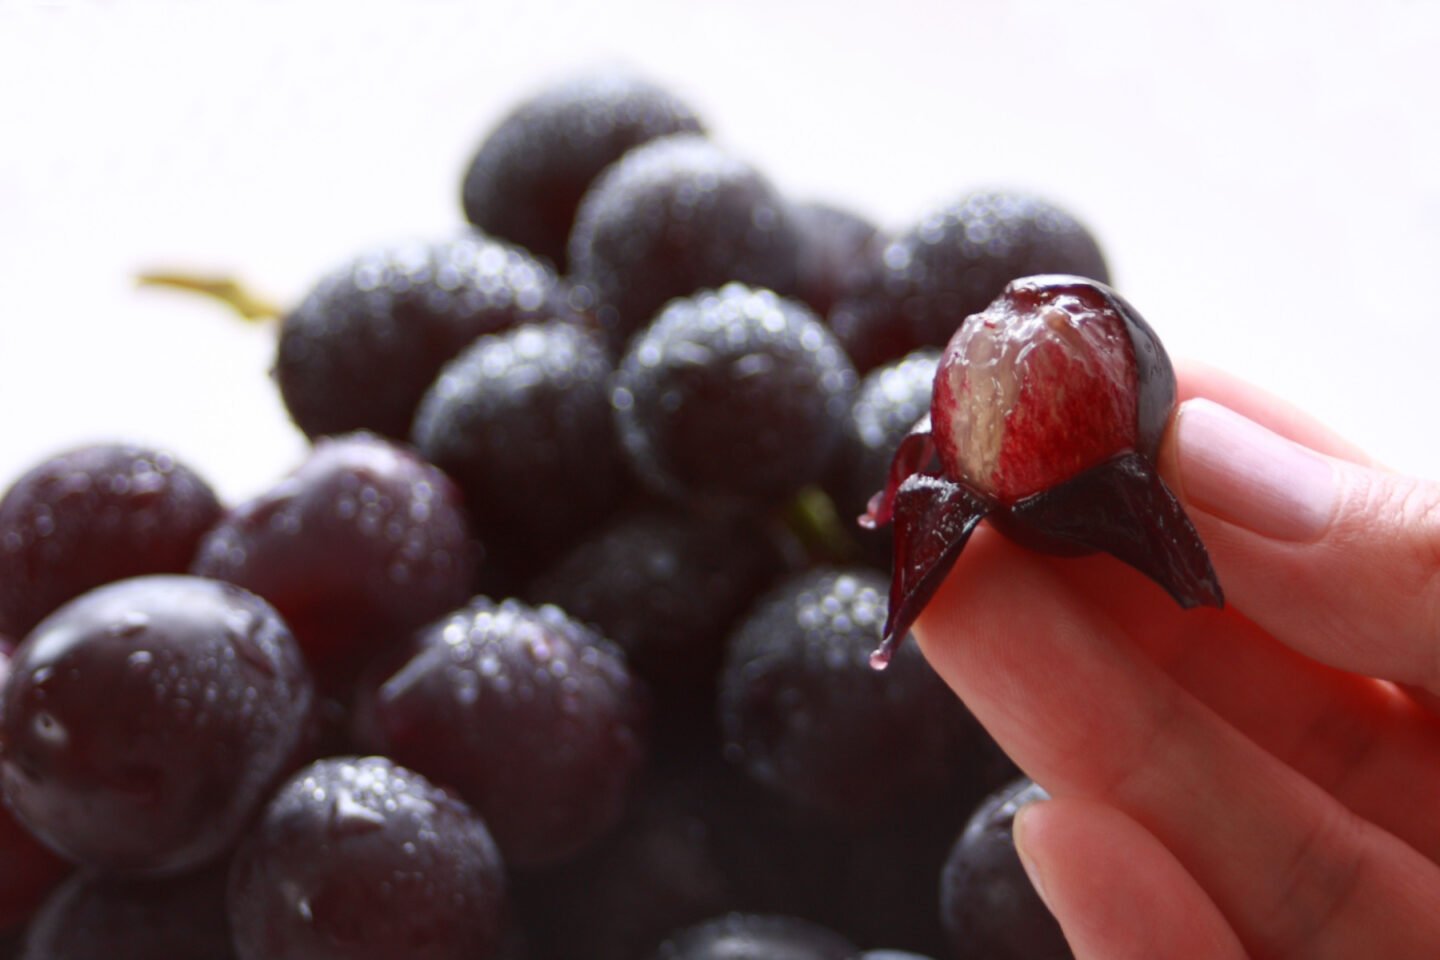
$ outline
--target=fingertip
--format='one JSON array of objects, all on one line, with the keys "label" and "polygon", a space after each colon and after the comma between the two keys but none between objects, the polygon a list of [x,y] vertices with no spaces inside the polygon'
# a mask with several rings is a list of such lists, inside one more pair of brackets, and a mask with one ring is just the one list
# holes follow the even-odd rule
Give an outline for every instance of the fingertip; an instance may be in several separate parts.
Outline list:
[{"label": "fingertip", "polygon": [[1049,821],[1047,808],[1052,801],[1037,800],[1026,804],[1017,811],[1012,826],[1012,835],[1022,866],[1037,894],[1048,909],[1053,913],[1054,909],[1048,897],[1045,874],[1036,850],[1044,846],[1045,836]]}]

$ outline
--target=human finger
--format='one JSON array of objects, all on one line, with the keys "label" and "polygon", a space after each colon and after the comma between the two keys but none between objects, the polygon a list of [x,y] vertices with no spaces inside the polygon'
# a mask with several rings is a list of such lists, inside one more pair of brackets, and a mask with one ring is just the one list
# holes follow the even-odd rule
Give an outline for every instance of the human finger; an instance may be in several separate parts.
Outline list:
[{"label": "human finger", "polygon": [[1040,559],[984,529],[978,532],[913,630],[931,663],[1020,767],[1054,794],[1087,797],[1113,805],[1140,823],[1171,850],[1218,906],[1251,954],[1272,957],[1422,956],[1440,937],[1440,869],[1398,839],[1355,815],[1231,727],[1170,679],[1118,628]]},{"label": "human finger", "polygon": [[1139,573],[1104,555],[1086,558],[1049,561],[1058,575],[1127,633],[1148,656],[1188,692],[1254,742],[1340,800],[1349,809],[1395,835],[1432,860],[1440,862],[1440,818],[1417,814],[1415,796],[1440,796],[1440,718],[1389,683],[1335,669],[1296,652],[1235,611],[1185,611]]},{"label": "human finger", "polygon": [[1196,398],[1205,398],[1238,412],[1277,434],[1325,455],[1367,466],[1378,466],[1372,457],[1359,446],[1341,436],[1310,414],[1284,399],[1217,367],[1194,360],[1178,358],[1174,361],[1177,381],[1177,398],[1180,403]]},{"label": "human finger", "polygon": [[1063,797],[1025,805],[1016,817],[1013,830],[1017,852],[1039,894],[1059,922],[1077,960],[1247,960],[1244,948],[1215,904],[1169,850],[1151,832],[1112,806],[1081,798]]},{"label": "human finger", "polygon": [[1270,633],[1306,655],[1340,669],[1408,684],[1440,693],[1440,484],[1366,467],[1306,448],[1213,401],[1195,398],[1181,405],[1161,446],[1161,472],[1182,503],[1208,549],[1228,600]]}]

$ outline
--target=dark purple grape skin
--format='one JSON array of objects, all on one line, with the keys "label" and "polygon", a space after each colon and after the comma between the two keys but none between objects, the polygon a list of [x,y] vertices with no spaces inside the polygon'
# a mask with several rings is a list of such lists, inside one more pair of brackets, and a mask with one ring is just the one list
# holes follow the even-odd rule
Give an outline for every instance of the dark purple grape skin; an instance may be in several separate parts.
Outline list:
[{"label": "dark purple grape skin", "polygon": [[881,271],[873,280],[834,309],[830,323],[859,370],[864,371],[923,347],[943,348],[967,316],[981,312],[1014,279],[1041,274],[1074,274],[1108,283],[1108,269],[1096,239],[1072,215],[1044,199],[1018,192],[977,191],[934,211],[909,230],[893,238],[881,251]]},{"label": "dark purple grape skin", "polygon": [[859,955],[858,960],[931,960],[919,954],[896,950],[884,949],[867,951]]},{"label": "dark purple grape skin", "polygon": [[73,450],[45,460],[17,480],[0,503],[0,629],[18,638],[60,605],[93,587],[124,578],[155,573],[184,573],[202,535],[217,519],[222,509],[210,486],[196,473],[167,452],[129,444],[98,444]]},{"label": "dark purple grape skin", "polygon": [[298,646],[273,608],[258,597],[231,585],[194,577],[165,575],[129,579],[98,588],[68,603],[37,626],[15,652],[0,714],[0,786],[15,816],[50,847],[73,860],[117,872],[165,876],[194,869],[226,853],[294,755],[311,711],[312,689]]},{"label": "dark purple grape skin", "polygon": [[826,485],[833,498],[841,521],[851,526],[868,562],[889,570],[892,536],[888,528],[862,529],[855,522],[866,511],[869,499],[885,487],[895,450],[917,421],[930,411],[934,378],[941,353],[927,347],[873,370],[861,379]]},{"label": "dark purple grape skin", "polygon": [[881,235],[875,224],[854,212],[825,203],[810,202],[794,204],[791,209],[799,234],[799,250],[796,297],[807,305],[821,318],[827,317],[835,304],[851,293],[862,289],[878,275],[880,270]]},{"label": "dark purple grape skin", "polygon": [[326,274],[282,322],[274,373],[284,402],[295,424],[311,438],[366,429],[398,441],[408,438],[419,400],[445,364],[478,336],[498,332],[522,323],[571,316],[567,292],[550,270],[521,251],[475,233],[436,242],[400,243],[369,250]]},{"label": "dark purple grape skin", "polygon": [[[625,514],[573,547],[525,591],[530,602],[555,604],[580,621],[591,624],[623,650],[630,665],[654,692],[656,737],[669,741],[671,733],[687,734],[714,724],[714,691],[728,628],[780,570],[780,558],[759,530],[749,525],[725,524],[681,512],[655,509]],[[692,743],[689,736],[678,737],[682,750]]]},{"label": "dark purple grape skin", "polygon": [[421,403],[414,430],[414,443],[426,458],[454,478],[464,495],[475,531],[508,570],[534,570],[616,508],[628,478],[609,400],[610,362],[597,336],[570,323],[530,324],[502,334],[480,338],[446,366]]},{"label": "dark purple grape skin", "polygon": [[487,234],[513,242],[565,269],[567,243],[582,196],[600,172],[634,147],[668,134],[703,132],[701,123],[688,105],[650,80],[624,70],[612,68],[580,74],[554,84],[520,103],[486,136],[464,175],[461,198],[467,219]]},{"label": "dark purple grape skin", "polygon": [[1026,803],[1049,798],[1042,788],[1024,777],[996,792],[977,808],[949,854],[943,870],[940,895],[942,920],[958,960],[1070,960],[1073,956],[1055,919],[1036,894],[1015,850],[1012,830],[1015,813]]},{"label": "dark purple grape skin", "polygon": [[838,934],[812,923],[796,918],[771,915],[730,914],[681,931],[664,943],[654,955],[654,960],[851,960],[859,950]]},{"label": "dark purple grape skin", "polygon": [[620,434],[633,467],[647,486],[671,498],[713,510],[752,511],[776,506],[822,476],[835,450],[855,388],[856,374],[831,334],[806,307],[768,291],[732,284],[670,303],[651,326],[635,338],[616,372],[613,398]]},{"label": "dark purple grape skin", "polygon": [[649,955],[673,931],[742,906],[745,902],[721,852],[727,831],[718,823],[718,812],[733,792],[715,773],[729,774],[714,763],[689,762],[681,769],[663,768],[650,773],[618,829],[576,859],[544,870],[518,873],[514,889],[517,912],[534,936],[531,960],[568,960],[582,956],[592,960],[626,960]]},{"label": "dark purple grape skin", "polygon": [[28,927],[19,960],[228,960],[234,959],[226,907],[227,864],[223,863],[195,874],[160,880],[118,878],[95,871],[80,871],[53,893]]},{"label": "dark purple grape skin", "polygon": [[407,449],[368,433],[321,439],[298,468],[269,491],[233,509],[204,537],[191,572],[240,585],[271,602],[286,620],[323,685],[350,675],[374,648],[398,641],[410,632],[469,598],[479,551],[471,537],[459,490],[446,475]]},{"label": "dark purple grape skin", "polygon": [[958,775],[957,744],[965,731],[957,701],[913,644],[882,676],[868,662],[886,615],[887,578],[867,568],[820,568],[793,576],[762,597],[729,638],[720,690],[720,714],[726,754],[757,780],[799,805],[842,822],[873,823],[883,814],[893,815],[954,784]]},{"label": "dark purple grape skin", "polygon": [[646,757],[645,697],[617,647],[552,606],[532,608],[511,599],[499,603],[478,596],[467,607],[431,624],[414,637],[409,656],[373,693],[359,697],[354,728],[364,744],[455,790],[484,817],[509,865],[535,866],[570,858],[611,830],[618,823]]},{"label": "dark purple grape skin", "polygon": [[[22,924],[47,895],[50,889],[64,877],[71,867],[42,845],[9,814],[0,795],[0,939],[10,930]],[[11,646],[4,636],[0,634],[0,699],[2,699],[9,671],[9,657]]]},{"label": "dark purple grape skin", "polygon": [[499,955],[506,917],[504,865],[483,820],[460,800],[420,775],[381,757],[337,757],[317,762],[295,774],[275,795],[237,853],[230,872],[228,906],[238,960],[484,960]]},{"label": "dark purple grape skin", "polygon": [[734,281],[789,294],[797,284],[799,237],[788,205],[760,173],[716,144],[696,135],[675,135],[655,140],[631,151],[600,175],[582,201],[568,246],[572,280],[591,294],[597,316],[616,354],[670,300]]}]

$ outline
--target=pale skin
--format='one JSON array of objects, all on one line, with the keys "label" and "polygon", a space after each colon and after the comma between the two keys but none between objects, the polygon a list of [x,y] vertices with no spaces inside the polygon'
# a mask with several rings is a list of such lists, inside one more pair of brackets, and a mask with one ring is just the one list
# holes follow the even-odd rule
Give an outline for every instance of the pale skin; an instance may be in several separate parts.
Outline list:
[{"label": "pale skin", "polygon": [[1026,808],[1016,822],[1017,845],[1079,960],[1410,960],[1440,955],[1440,486],[1393,473],[1298,410],[1215,369],[1181,364],[1177,370],[1181,403],[1162,444],[1159,466],[1208,548],[1228,601],[1225,610],[1182,610],[1146,578],[1106,556],[1064,560],[1023,550],[982,524],[912,632],[933,665],[1004,748],[1055,799]]}]

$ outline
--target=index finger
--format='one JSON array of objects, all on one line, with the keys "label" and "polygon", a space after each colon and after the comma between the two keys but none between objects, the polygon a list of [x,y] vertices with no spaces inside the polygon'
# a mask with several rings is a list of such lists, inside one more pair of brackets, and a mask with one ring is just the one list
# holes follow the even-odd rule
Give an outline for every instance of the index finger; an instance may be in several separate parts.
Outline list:
[{"label": "index finger", "polygon": [[1306,656],[1339,669],[1440,692],[1440,485],[1374,468],[1362,453],[1298,411],[1215,371],[1192,372],[1182,367],[1181,395],[1190,397],[1179,406],[1161,445],[1159,469],[1204,541],[1228,600],[1281,641]]}]

